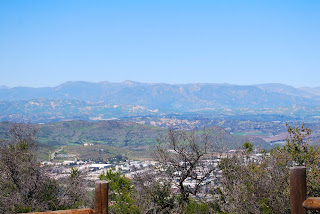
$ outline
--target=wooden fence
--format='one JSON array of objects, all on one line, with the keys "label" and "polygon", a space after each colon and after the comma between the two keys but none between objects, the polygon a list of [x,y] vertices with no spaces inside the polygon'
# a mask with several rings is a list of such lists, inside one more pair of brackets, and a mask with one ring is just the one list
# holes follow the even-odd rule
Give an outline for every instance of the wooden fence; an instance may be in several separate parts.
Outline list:
[{"label": "wooden fence", "polygon": [[291,214],[306,214],[308,209],[309,210],[320,210],[320,197],[311,197],[307,199],[306,198],[306,168],[304,167],[291,167],[290,170],[290,186],[291,208]]},{"label": "wooden fence", "polygon": [[97,181],[95,184],[95,205],[94,210],[90,208],[83,209],[63,210],[55,211],[39,212],[35,212],[31,214],[108,214],[108,194],[109,186],[108,182],[104,181]]}]

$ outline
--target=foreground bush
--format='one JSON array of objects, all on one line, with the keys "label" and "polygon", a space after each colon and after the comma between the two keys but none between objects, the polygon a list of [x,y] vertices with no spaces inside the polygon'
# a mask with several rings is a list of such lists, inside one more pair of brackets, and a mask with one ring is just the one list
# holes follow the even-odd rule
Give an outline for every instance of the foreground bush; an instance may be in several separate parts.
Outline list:
[{"label": "foreground bush", "polygon": [[319,147],[309,146],[307,142],[311,131],[302,124],[302,127],[293,128],[288,125],[288,134],[287,143],[282,147],[276,147],[271,150],[270,154],[264,153],[261,157],[251,156],[252,148],[248,142],[244,147],[244,152],[225,158],[221,161],[220,166],[222,171],[221,190],[221,206],[224,211],[236,213],[290,213],[289,167],[296,166],[306,166],[307,170],[307,193],[308,197],[316,197],[320,196],[320,174],[319,165],[320,151]]}]

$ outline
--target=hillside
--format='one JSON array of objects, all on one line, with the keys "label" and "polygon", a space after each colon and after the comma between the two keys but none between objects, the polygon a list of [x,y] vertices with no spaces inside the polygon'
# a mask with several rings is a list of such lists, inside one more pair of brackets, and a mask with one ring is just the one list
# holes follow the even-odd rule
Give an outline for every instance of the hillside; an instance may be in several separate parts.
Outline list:
[{"label": "hillside", "polygon": [[[59,153],[66,154],[72,154],[78,157],[95,157],[94,154],[101,155],[101,148],[105,149],[103,157],[109,157],[117,155],[117,154],[126,155],[131,152],[139,156],[145,151],[152,150],[154,149],[158,138],[166,134],[166,129],[161,128],[148,125],[143,125],[131,122],[109,121],[90,122],[84,121],[64,121],[66,122],[61,122],[46,124],[34,125],[38,131],[37,136],[37,140],[39,143],[39,151],[48,155],[59,147],[64,149]],[[250,141],[260,148],[270,148],[270,144],[259,138],[251,138],[231,135],[222,128],[215,126],[207,130],[209,130],[217,148],[238,148],[246,141]],[[9,122],[0,122],[0,138],[5,138],[6,134],[13,124]]]},{"label": "hillside", "polygon": [[143,106],[121,105],[112,105],[102,102],[93,103],[84,101],[72,100],[64,100],[60,99],[52,100],[41,98],[39,99],[35,99],[24,101],[0,101],[0,121],[24,122],[39,123],[45,123],[69,120],[107,120],[125,117],[154,115],[158,114],[158,110],[151,110]]},{"label": "hillside", "polygon": [[164,134],[165,130],[160,128],[146,125],[141,125],[136,123],[130,122],[106,121],[93,122],[81,121],[67,121],[65,122],[60,122],[47,124],[37,125],[39,132],[37,134],[39,141],[48,145],[83,145],[84,143],[101,144],[133,150],[142,150],[153,147],[159,135]]}]

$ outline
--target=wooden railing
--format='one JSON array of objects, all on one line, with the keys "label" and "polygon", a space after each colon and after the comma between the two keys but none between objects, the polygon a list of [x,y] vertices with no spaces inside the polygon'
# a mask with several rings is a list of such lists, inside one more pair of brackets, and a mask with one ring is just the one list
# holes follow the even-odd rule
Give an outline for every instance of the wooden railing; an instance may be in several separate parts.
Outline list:
[{"label": "wooden railing", "polygon": [[54,211],[40,212],[35,212],[31,214],[108,214],[108,194],[109,186],[108,182],[104,181],[97,181],[95,184],[95,205],[94,210],[90,208],[81,209],[63,210]]},{"label": "wooden railing", "polygon": [[311,197],[307,199],[306,198],[306,168],[304,167],[291,167],[290,170],[290,186],[291,208],[291,214],[306,214],[307,210],[320,210],[320,197]]}]

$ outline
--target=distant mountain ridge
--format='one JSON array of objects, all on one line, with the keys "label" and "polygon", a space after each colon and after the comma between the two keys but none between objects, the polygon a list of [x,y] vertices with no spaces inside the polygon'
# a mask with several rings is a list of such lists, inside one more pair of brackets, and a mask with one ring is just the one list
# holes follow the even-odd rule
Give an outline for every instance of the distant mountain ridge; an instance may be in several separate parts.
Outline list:
[{"label": "distant mountain ridge", "polygon": [[297,96],[308,98],[310,98],[318,94],[316,94],[310,91],[305,90],[293,87],[293,86],[286,85],[278,83],[266,83],[268,84],[263,84],[255,85],[259,88],[269,92],[273,92],[280,93],[288,95]]},{"label": "distant mountain ridge", "polygon": [[179,84],[153,83],[143,83],[131,81],[125,81],[120,83],[104,82],[95,83],[80,81],[74,82],[67,82],[55,87],[44,87],[40,88],[22,87],[6,88],[8,87],[0,87],[0,101],[7,102],[29,100],[33,99],[68,100],[77,100],[83,102],[104,102],[111,105],[124,105],[143,106],[149,109],[154,109],[180,111],[188,111],[207,108],[267,108],[288,107],[293,105],[304,106],[318,106],[320,103],[320,93],[318,89],[303,88],[301,89],[286,85],[280,84],[270,84],[250,85],[246,86],[225,84],[203,83]]},{"label": "distant mountain ridge", "polygon": [[1,84],[0,89],[9,89],[10,87],[2,85]]},{"label": "distant mountain ridge", "polygon": [[103,102],[93,103],[84,101],[63,99],[48,99],[40,98],[38,99],[34,99],[23,101],[0,101],[0,121],[28,122],[37,123],[44,123],[68,120],[113,120],[121,117],[144,116],[148,115],[148,116],[157,114],[159,110],[151,110],[143,106],[120,105],[110,105]]},{"label": "distant mountain ridge", "polygon": [[320,87],[310,88],[312,87],[304,87],[300,88],[300,90],[310,93],[314,95],[316,95],[320,96]]}]

